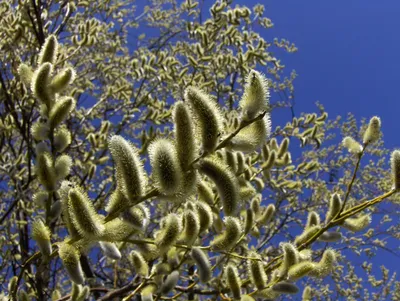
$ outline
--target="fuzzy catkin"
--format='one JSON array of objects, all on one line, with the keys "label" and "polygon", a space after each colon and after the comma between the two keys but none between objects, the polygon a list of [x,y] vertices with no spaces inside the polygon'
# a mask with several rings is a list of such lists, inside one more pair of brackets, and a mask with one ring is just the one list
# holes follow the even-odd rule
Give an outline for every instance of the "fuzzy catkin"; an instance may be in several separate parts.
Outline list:
[{"label": "fuzzy catkin", "polygon": [[206,283],[211,279],[212,275],[211,267],[207,254],[197,247],[193,247],[190,254],[191,257],[195,262],[197,266],[198,270],[199,279],[202,283]]},{"label": "fuzzy catkin", "polygon": [[224,221],[226,229],[223,233],[215,237],[213,241],[212,240],[211,245],[214,250],[218,250],[229,251],[236,244],[239,239],[242,232],[242,230],[239,219],[234,217],[225,217]]},{"label": "fuzzy catkin", "polygon": [[39,54],[38,62],[39,66],[45,63],[50,63],[54,65],[57,56],[58,50],[58,42],[56,36],[52,34],[47,37],[45,41]]},{"label": "fuzzy catkin", "polygon": [[235,265],[229,264],[225,269],[225,276],[227,283],[227,284],[235,299],[239,299],[241,296],[241,281],[239,277],[238,271]]},{"label": "fuzzy catkin", "polygon": [[106,256],[112,259],[117,260],[121,259],[121,254],[115,243],[108,242],[104,241],[100,241],[99,244],[105,256]]},{"label": "fuzzy catkin", "polygon": [[77,284],[83,284],[84,280],[83,272],[81,266],[79,259],[80,257],[79,251],[73,246],[66,243],[62,243],[60,247],[58,252],[61,259],[65,268],[70,276],[71,280]]},{"label": "fuzzy catkin", "polygon": [[144,258],[140,252],[133,250],[135,251],[131,251],[130,256],[129,256],[133,266],[137,274],[141,275],[143,277],[147,277],[148,275],[149,268],[147,263]]},{"label": "fuzzy catkin", "polygon": [[164,224],[160,231],[156,237],[155,240],[160,252],[163,253],[167,252],[170,248],[176,241],[181,233],[182,226],[181,225],[181,217],[171,212],[165,219],[163,223]]},{"label": "fuzzy catkin", "polygon": [[31,88],[35,97],[39,99],[43,103],[50,109],[53,103],[54,99],[54,94],[50,91],[49,87],[50,79],[53,69],[52,65],[49,63],[45,63],[38,68],[34,73],[32,77]]},{"label": "fuzzy catkin", "polygon": [[250,252],[249,256],[257,258],[259,260],[255,260],[249,259],[247,261],[248,270],[251,282],[255,285],[255,287],[259,290],[263,289],[266,285],[267,280],[267,276],[264,270],[264,266],[259,255],[254,252]]},{"label": "fuzzy catkin", "polygon": [[392,180],[393,184],[393,188],[397,190],[400,189],[400,150],[394,150],[391,154],[391,158],[390,162],[391,164]]},{"label": "fuzzy catkin", "polygon": [[381,134],[381,121],[379,117],[375,116],[370,119],[370,120],[367,128],[364,134],[363,138],[363,142],[364,144],[368,144],[373,143],[379,139]]},{"label": "fuzzy catkin", "polygon": [[37,243],[40,250],[42,254],[46,257],[50,255],[52,251],[51,240],[50,242],[51,234],[50,229],[44,224],[43,220],[39,219],[36,219],[32,224],[32,237]]}]

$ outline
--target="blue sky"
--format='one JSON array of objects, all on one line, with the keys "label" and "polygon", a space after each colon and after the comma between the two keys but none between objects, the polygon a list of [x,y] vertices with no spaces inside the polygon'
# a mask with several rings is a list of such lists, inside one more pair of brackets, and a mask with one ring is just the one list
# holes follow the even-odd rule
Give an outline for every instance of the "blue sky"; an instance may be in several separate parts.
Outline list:
[{"label": "blue sky", "polygon": [[299,75],[295,82],[296,113],[315,111],[314,103],[318,100],[323,104],[331,118],[338,115],[345,116],[351,111],[358,119],[364,117],[369,118],[375,115],[381,116],[385,146],[391,149],[400,146],[399,124],[400,102],[399,90],[400,86],[400,16],[400,0],[338,0],[332,1],[310,0],[268,0],[264,1],[248,0],[238,0],[234,2],[251,7],[258,2],[264,2],[266,16],[272,19],[275,26],[264,34],[270,40],[274,37],[282,37],[294,42],[299,49],[297,53],[279,56],[288,69],[295,69]]}]

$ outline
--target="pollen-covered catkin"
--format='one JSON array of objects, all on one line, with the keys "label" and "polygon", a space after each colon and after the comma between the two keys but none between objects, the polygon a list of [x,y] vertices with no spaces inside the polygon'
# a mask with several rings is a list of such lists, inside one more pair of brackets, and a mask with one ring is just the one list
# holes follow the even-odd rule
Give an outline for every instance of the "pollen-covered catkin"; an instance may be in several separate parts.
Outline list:
[{"label": "pollen-covered catkin", "polygon": [[194,160],[197,152],[196,143],[194,133],[194,123],[193,118],[187,106],[184,102],[180,101],[180,102],[175,103],[173,112],[174,130],[174,134],[176,141],[176,145],[177,153],[181,167],[185,171]]},{"label": "pollen-covered catkin", "polygon": [[240,299],[241,295],[241,281],[239,277],[238,271],[235,265],[229,264],[225,269],[225,276],[227,284],[232,294],[235,299]]},{"label": "pollen-covered catkin", "polygon": [[393,188],[397,190],[400,189],[400,150],[394,150],[391,154],[391,168],[392,176]]},{"label": "pollen-covered catkin", "polygon": [[207,254],[197,247],[193,247],[190,254],[191,257],[195,262],[197,266],[198,270],[199,279],[202,283],[206,283],[211,279],[212,275],[211,267]]},{"label": "pollen-covered catkin", "polygon": [[72,188],[68,194],[68,206],[69,212],[72,222],[80,234],[81,235],[90,238],[98,237],[101,235],[105,228],[101,220],[94,207],[92,202],[86,194],[79,188]]},{"label": "pollen-covered catkin", "polygon": [[78,250],[73,246],[66,243],[62,243],[60,247],[58,252],[61,259],[65,268],[70,276],[71,280],[77,284],[83,284],[84,280],[83,272],[81,267],[80,260],[80,255]]},{"label": "pollen-covered catkin", "polygon": [[46,39],[39,54],[38,63],[38,65],[41,65],[45,63],[50,63],[54,65],[58,52],[58,43],[57,39],[55,35],[49,35]]},{"label": "pollen-covered catkin", "polygon": [[379,117],[375,116],[370,119],[370,120],[367,128],[364,134],[363,138],[363,142],[364,144],[368,144],[373,143],[379,139],[381,134],[381,121]]},{"label": "pollen-covered catkin", "polygon": [[240,101],[239,105],[243,112],[243,119],[248,120],[255,118],[257,114],[267,109],[269,102],[269,97],[268,82],[263,74],[252,69],[246,78],[246,83],[244,89],[244,93]]},{"label": "pollen-covered catkin", "polygon": [[149,268],[147,263],[146,261],[140,252],[133,250],[135,251],[131,251],[130,255],[130,259],[133,266],[137,274],[141,275],[143,277],[147,277],[148,275]]},{"label": "pollen-covered catkin", "polygon": [[181,225],[181,217],[173,213],[166,216],[162,224],[161,230],[156,237],[155,240],[160,252],[163,253],[167,252],[170,248],[176,241],[181,233],[182,226]]},{"label": "pollen-covered catkin", "polygon": [[51,254],[52,250],[51,241],[50,242],[51,234],[51,233],[49,229],[44,223],[42,219],[35,219],[33,223],[32,224],[32,238],[36,241],[39,248],[43,256],[47,257]]},{"label": "pollen-covered catkin", "polygon": [[140,159],[137,149],[130,143],[122,137],[118,135],[113,135],[109,141],[109,148],[113,159],[115,163],[117,186],[132,205],[135,202],[136,198],[144,193],[147,182],[146,180],[144,168]]},{"label": "pollen-covered catkin", "polygon": [[201,138],[203,150],[207,152],[212,152],[215,148],[217,146],[218,140],[222,130],[222,115],[218,106],[208,95],[199,89],[194,87],[188,87],[185,92],[185,99],[190,106],[193,112],[196,119],[197,126],[197,130],[201,133]]},{"label": "pollen-covered catkin", "polygon": [[155,185],[160,192],[164,194],[169,195],[173,194],[179,191],[182,185],[182,171],[176,149],[174,144],[170,141],[166,139],[158,139],[151,143],[148,149],[150,161],[152,168],[152,172],[155,184]]},{"label": "pollen-covered catkin", "polygon": [[266,285],[267,280],[267,276],[264,270],[264,267],[260,257],[256,252],[252,252],[248,255],[251,257],[256,258],[259,260],[248,259],[247,262],[248,270],[251,282],[252,282],[255,287],[259,290],[263,289]]},{"label": "pollen-covered catkin", "polygon": [[239,192],[237,178],[229,167],[223,162],[219,159],[215,157],[202,160],[199,167],[199,171],[209,177],[215,184],[217,188],[222,204],[223,210],[226,215],[234,215],[237,213],[239,204]]},{"label": "pollen-covered catkin", "polygon": [[112,259],[117,260],[121,259],[121,254],[115,243],[108,242],[104,241],[100,241],[99,244],[105,256]]},{"label": "pollen-covered catkin", "polygon": [[233,247],[234,247],[238,240],[239,240],[241,233],[242,235],[242,230],[240,222],[238,218],[234,217],[225,217],[224,222],[226,227],[224,232],[216,237],[214,239],[211,243],[212,248],[215,250],[219,250],[228,251]]}]

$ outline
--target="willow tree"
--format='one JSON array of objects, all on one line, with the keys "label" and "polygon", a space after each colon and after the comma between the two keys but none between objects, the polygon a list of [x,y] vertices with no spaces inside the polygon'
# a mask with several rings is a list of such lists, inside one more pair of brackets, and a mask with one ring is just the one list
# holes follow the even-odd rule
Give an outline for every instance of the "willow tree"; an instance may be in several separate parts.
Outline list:
[{"label": "willow tree", "polygon": [[[394,274],[382,266],[382,277],[370,260],[387,252],[397,254],[386,238],[398,238],[398,223],[392,219],[400,185],[400,151],[393,151],[389,160],[389,151],[383,148],[379,117],[374,117],[358,126],[355,118],[328,120],[322,105],[317,105],[316,112],[294,116],[293,100],[295,72],[287,72],[276,55],[283,51],[296,52],[296,47],[285,39],[264,40],[265,32],[274,25],[264,14],[263,4],[254,7],[236,6],[228,0],[208,4],[193,1],[153,0],[145,7],[134,5],[133,1],[6,1],[0,3],[1,104],[0,109],[0,196],[1,246],[0,275],[3,299],[24,300],[215,300],[295,299],[399,300],[399,286]],[[274,125],[274,109],[282,107],[290,109],[293,116],[283,128]],[[366,262],[356,268],[355,253]]]}]

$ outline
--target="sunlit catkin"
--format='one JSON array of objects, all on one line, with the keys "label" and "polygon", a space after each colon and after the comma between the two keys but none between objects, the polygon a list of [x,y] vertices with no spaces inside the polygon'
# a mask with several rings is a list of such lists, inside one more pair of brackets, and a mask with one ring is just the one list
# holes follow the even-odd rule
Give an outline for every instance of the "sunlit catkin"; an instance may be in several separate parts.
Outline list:
[{"label": "sunlit catkin", "polygon": [[203,181],[202,181],[198,183],[197,187],[198,199],[210,205],[213,205],[214,201],[214,194],[211,187],[210,186],[207,182]]},{"label": "sunlit catkin", "polygon": [[259,260],[248,259],[247,262],[248,271],[250,278],[251,281],[255,287],[259,290],[263,289],[266,285],[267,280],[267,276],[264,270],[264,266],[261,260],[261,258],[256,252],[252,252],[248,255],[251,257],[258,259]]},{"label": "sunlit catkin", "polygon": [[50,84],[50,90],[51,88],[53,93],[59,93],[63,91],[66,87],[72,83],[75,77],[75,71],[71,68],[67,68],[65,69],[60,71],[53,79]]},{"label": "sunlit catkin", "polygon": [[117,185],[125,197],[133,204],[136,198],[144,193],[146,184],[145,172],[137,150],[134,146],[122,137],[118,135],[113,135],[109,141],[109,148],[115,164]]},{"label": "sunlit catkin", "polygon": [[356,218],[347,218],[341,226],[353,232],[358,232],[363,230],[367,227],[368,227],[371,222],[371,216],[368,214],[364,215],[362,215]]},{"label": "sunlit catkin", "polygon": [[131,262],[137,274],[142,276],[143,277],[147,277],[148,275],[149,268],[147,263],[144,258],[140,252],[134,250],[133,252],[132,250],[129,256]]},{"label": "sunlit catkin", "polygon": [[292,281],[299,279],[307,275],[312,271],[315,269],[315,263],[314,263],[310,261],[302,261],[304,262],[300,262],[290,267],[288,273],[288,278]]},{"label": "sunlit catkin", "polygon": [[51,128],[53,129],[55,128],[65,120],[66,120],[70,113],[71,113],[75,106],[75,100],[71,97],[61,97],[56,101],[49,114],[49,123]]},{"label": "sunlit catkin", "polygon": [[251,152],[256,150],[264,144],[266,140],[269,136],[271,131],[271,123],[268,113],[263,118],[254,122],[240,130],[238,134],[231,139],[228,145],[231,149],[239,151],[247,152]]},{"label": "sunlit catkin", "polygon": [[48,191],[52,191],[55,190],[56,186],[56,173],[53,165],[53,161],[51,156],[48,152],[44,152],[40,154],[38,154],[37,159],[35,170],[39,181]]},{"label": "sunlit catkin", "polygon": [[313,226],[321,224],[320,223],[320,217],[318,213],[314,211],[310,211],[307,218],[306,228],[309,228]]},{"label": "sunlit catkin", "polygon": [[243,119],[248,120],[255,118],[257,114],[267,109],[269,101],[269,97],[268,82],[263,74],[252,69],[246,78],[246,83],[244,89],[244,93],[240,101],[239,106],[241,107],[243,114]]},{"label": "sunlit catkin", "polygon": [[315,264],[315,269],[309,273],[310,276],[322,278],[326,276],[331,273],[332,269],[333,269],[337,259],[336,260],[336,255],[335,251],[331,249],[326,249],[328,250],[325,250],[319,263]]},{"label": "sunlit catkin", "polygon": [[103,241],[110,241],[108,242],[120,241],[128,237],[134,233],[134,230],[132,226],[127,222],[119,218],[116,218],[105,224],[105,230],[100,234],[102,235],[98,238]]},{"label": "sunlit catkin", "polygon": [[196,203],[199,216],[200,227],[199,232],[200,234],[210,229],[213,223],[213,215],[211,207],[207,204],[207,203],[200,201]]},{"label": "sunlit catkin", "polygon": [[57,39],[55,35],[49,35],[46,39],[39,54],[38,61],[38,65],[41,65],[45,63],[50,63],[54,65],[57,56],[58,50],[58,43]]},{"label": "sunlit catkin", "polygon": [[274,204],[269,204],[262,212],[258,219],[257,220],[258,223],[262,225],[266,225],[270,222],[272,218],[275,213],[276,209]]},{"label": "sunlit catkin", "polygon": [[289,243],[282,243],[281,247],[283,251],[283,260],[281,265],[279,269],[279,273],[281,276],[286,275],[290,267],[298,263],[299,259],[299,253],[295,246],[293,244]]},{"label": "sunlit catkin", "polygon": [[400,188],[400,150],[394,150],[391,154],[391,168],[392,176],[393,188],[397,190],[399,190]]},{"label": "sunlit catkin", "polygon": [[31,67],[23,63],[19,65],[18,69],[18,73],[21,80],[26,87],[30,87],[33,75],[33,72]]},{"label": "sunlit catkin", "polygon": [[152,173],[155,185],[161,193],[168,195],[174,194],[179,191],[182,185],[182,171],[175,146],[172,142],[166,139],[158,139],[151,143],[148,149],[150,161],[152,168]]},{"label": "sunlit catkin", "polygon": [[342,142],[343,146],[351,153],[357,154],[361,153],[362,149],[362,146],[356,141],[351,137],[348,136],[344,138]]},{"label": "sunlit catkin", "polygon": [[294,242],[296,246],[300,246],[310,240],[321,228],[321,226],[320,225],[316,225],[308,228],[305,228],[303,232],[298,236],[296,237]]},{"label": "sunlit catkin", "polygon": [[249,233],[252,228],[254,224],[254,219],[255,219],[254,215],[255,215],[253,210],[250,208],[249,208],[246,210],[245,225],[244,233]]},{"label": "sunlit catkin", "polygon": [[190,163],[194,161],[197,152],[196,147],[196,143],[194,133],[194,123],[193,118],[186,104],[182,101],[175,103],[173,112],[174,130],[175,140],[178,158],[182,169],[185,170],[189,167]]},{"label": "sunlit catkin", "polygon": [[187,245],[192,245],[196,240],[198,236],[200,228],[200,222],[199,217],[197,211],[191,210],[186,209],[183,215],[183,230],[181,235],[181,239],[186,242]]},{"label": "sunlit catkin", "polygon": [[211,245],[214,250],[218,250],[229,251],[238,241],[242,233],[242,228],[239,219],[235,217],[227,217],[224,219],[225,227],[225,231],[221,234],[215,237],[213,241],[212,240]]},{"label": "sunlit catkin", "polygon": [[208,95],[199,89],[194,87],[188,87],[185,92],[185,99],[189,104],[193,112],[196,119],[197,129],[201,134],[201,139],[203,150],[207,152],[212,152],[215,148],[218,142],[219,137],[221,133],[222,127],[222,115],[218,106],[215,101],[211,99]]},{"label": "sunlit catkin", "polygon": [[290,282],[286,281],[282,281],[278,283],[273,285],[272,288],[273,291],[284,294],[294,294],[298,293],[299,289],[296,285]]},{"label": "sunlit catkin", "polygon": [[62,152],[71,144],[72,140],[71,134],[69,130],[65,127],[62,126],[58,128],[54,134],[53,144],[55,149],[60,152]]},{"label": "sunlit catkin", "polygon": [[63,154],[56,159],[55,164],[55,170],[57,177],[58,180],[62,180],[66,178],[70,173],[72,165],[72,160],[70,156]]},{"label": "sunlit catkin", "polygon": [[171,212],[163,221],[161,230],[156,237],[155,240],[160,252],[163,253],[167,252],[171,246],[175,243],[181,233],[182,226],[181,225],[181,217]]},{"label": "sunlit catkin", "polygon": [[51,234],[51,233],[49,229],[44,223],[42,219],[35,219],[33,223],[32,224],[32,237],[36,242],[42,254],[46,257],[47,257],[51,254],[52,250],[51,241],[50,242]]},{"label": "sunlit catkin", "polygon": [[58,252],[61,259],[65,268],[70,276],[71,280],[77,284],[83,284],[84,282],[84,278],[83,273],[80,262],[80,255],[78,250],[73,246],[66,243],[62,243],[60,247]]},{"label": "sunlit catkin", "polygon": [[111,259],[117,260],[121,259],[121,254],[117,246],[113,243],[104,241],[100,241],[99,244],[105,256],[106,256]]},{"label": "sunlit catkin", "polygon": [[240,280],[238,272],[237,267],[232,264],[229,264],[225,269],[225,276],[227,284],[232,294],[235,299],[240,299],[241,293],[241,280]]},{"label": "sunlit catkin", "polygon": [[150,212],[148,208],[143,204],[138,204],[125,211],[123,214],[123,219],[132,225],[133,228],[138,230],[140,231],[144,231],[148,224],[150,220]]},{"label": "sunlit catkin", "polygon": [[336,193],[332,195],[329,202],[329,206],[328,210],[326,214],[325,223],[329,223],[339,212],[342,206],[342,202],[340,197],[339,194]]},{"label": "sunlit catkin", "polygon": [[199,171],[209,177],[215,184],[217,188],[219,196],[221,200],[223,209],[225,215],[235,215],[238,210],[239,194],[237,178],[229,167],[223,162],[215,157],[211,159],[209,158],[202,160],[199,167]]},{"label": "sunlit catkin", "polygon": [[104,230],[104,226],[101,220],[94,207],[92,202],[86,194],[79,188],[72,188],[69,192],[68,206],[69,212],[72,222],[80,234],[88,238],[92,238],[99,237]]},{"label": "sunlit catkin", "polygon": [[340,232],[323,232],[318,238],[319,241],[328,242],[336,242],[341,240],[342,236]]},{"label": "sunlit catkin", "polygon": [[379,139],[381,134],[381,121],[379,117],[375,116],[370,119],[370,120],[367,128],[364,134],[363,138],[363,142],[364,144],[368,144],[373,143]]},{"label": "sunlit catkin", "polygon": [[50,79],[53,69],[51,63],[45,63],[38,68],[34,73],[32,78],[31,89],[33,92],[34,96],[47,106],[48,109],[50,109],[52,105],[54,100],[54,96],[51,92],[49,88]]},{"label": "sunlit catkin", "polygon": [[199,280],[203,283],[206,283],[211,279],[212,275],[211,267],[209,259],[206,253],[201,250],[201,249],[197,247],[193,247],[190,253],[191,258],[195,261],[198,271]]}]

